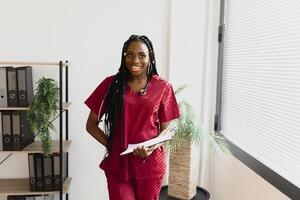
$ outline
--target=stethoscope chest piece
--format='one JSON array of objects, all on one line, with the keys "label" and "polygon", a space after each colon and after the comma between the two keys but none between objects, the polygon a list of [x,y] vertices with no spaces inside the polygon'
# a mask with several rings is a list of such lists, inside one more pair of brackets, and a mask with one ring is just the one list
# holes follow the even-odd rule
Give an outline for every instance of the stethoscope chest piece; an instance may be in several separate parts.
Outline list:
[{"label": "stethoscope chest piece", "polygon": [[139,91],[139,95],[143,96],[146,95],[146,88],[144,88]]}]

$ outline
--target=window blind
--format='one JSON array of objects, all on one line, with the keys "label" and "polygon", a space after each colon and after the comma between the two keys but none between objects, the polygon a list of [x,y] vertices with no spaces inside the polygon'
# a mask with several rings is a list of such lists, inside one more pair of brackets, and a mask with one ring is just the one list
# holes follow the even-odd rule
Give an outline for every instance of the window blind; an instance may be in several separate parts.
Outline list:
[{"label": "window blind", "polygon": [[294,0],[251,0],[247,1],[239,0],[225,0],[224,25],[223,73],[221,97],[221,128],[220,132],[235,144],[278,174],[300,188],[300,1]]}]

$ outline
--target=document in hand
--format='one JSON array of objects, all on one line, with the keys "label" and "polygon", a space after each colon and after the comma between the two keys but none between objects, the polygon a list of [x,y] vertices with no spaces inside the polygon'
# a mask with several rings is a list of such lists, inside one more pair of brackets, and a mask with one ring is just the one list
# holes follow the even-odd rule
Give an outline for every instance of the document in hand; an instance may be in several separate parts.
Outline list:
[{"label": "document in hand", "polygon": [[129,144],[126,150],[119,155],[124,155],[133,152],[133,151],[136,147],[140,147],[145,146],[143,147],[148,147],[161,143],[168,141],[172,139],[173,139],[174,133],[175,135],[176,128],[172,128],[168,127],[163,132],[162,130],[161,135],[152,139],[148,140],[147,141],[135,144]]}]

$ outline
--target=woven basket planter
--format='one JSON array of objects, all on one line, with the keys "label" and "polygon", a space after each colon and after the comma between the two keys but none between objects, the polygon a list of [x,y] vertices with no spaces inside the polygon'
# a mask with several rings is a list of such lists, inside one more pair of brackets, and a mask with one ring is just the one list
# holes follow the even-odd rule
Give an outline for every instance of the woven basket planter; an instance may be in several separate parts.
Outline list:
[{"label": "woven basket planter", "polygon": [[173,197],[184,200],[189,200],[193,198],[196,194],[197,178],[197,167],[193,165],[196,162],[191,162],[196,160],[195,153],[193,155],[192,147],[189,143],[185,142],[180,149],[175,152],[170,152],[169,171],[168,196]]}]

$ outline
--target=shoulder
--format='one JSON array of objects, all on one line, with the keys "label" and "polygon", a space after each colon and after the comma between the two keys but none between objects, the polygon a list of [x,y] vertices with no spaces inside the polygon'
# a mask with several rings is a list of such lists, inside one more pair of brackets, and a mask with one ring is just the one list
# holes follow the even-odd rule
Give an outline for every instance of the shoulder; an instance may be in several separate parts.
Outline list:
[{"label": "shoulder", "polygon": [[112,76],[109,76],[103,79],[98,86],[98,88],[101,87],[107,87],[114,81],[115,77],[115,75],[110,75]]},{"label": "shoulder", "polygon": [[101,93],[105,93],[106,91],[114,80],[115,79],[115,75],[111,75],[113,76],[109,76],[105,78],[100,82],[96,88],[93,93],[97,93],[95,94]]},{"label": "shoulder", "polygon": [[172,89],[172,86],[170,82],[163,78],[157,75],[153,75],[152,78],[152,80],[153,84],[159,86],[159,87],[165,89],[163,90],[167,89],[171,89],[170,88]]},{"label": "shoulder", "polygon": [[107,77],[101,82],[105,82],[111,84],[109,83],[113,82],[113,80],[114,80],[116,75],[112,75]]}]

